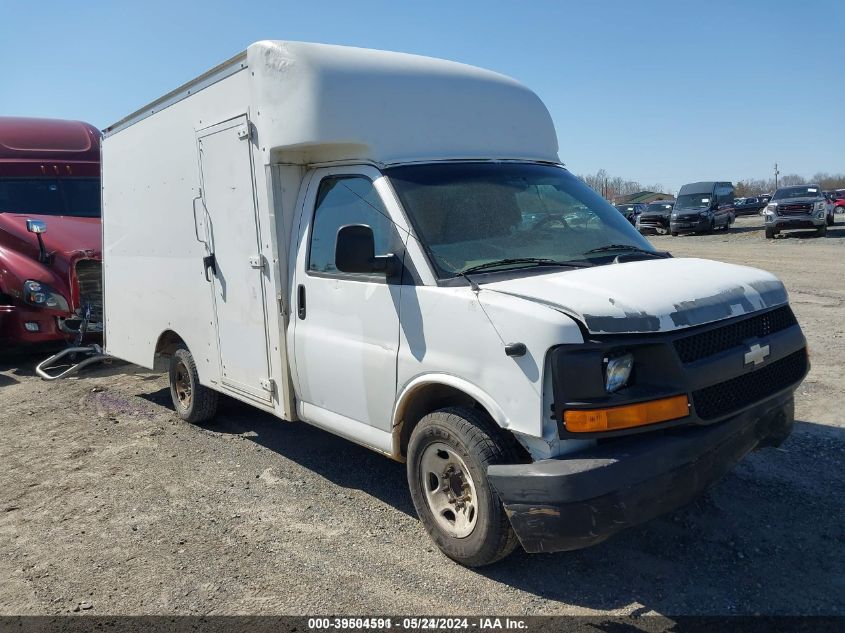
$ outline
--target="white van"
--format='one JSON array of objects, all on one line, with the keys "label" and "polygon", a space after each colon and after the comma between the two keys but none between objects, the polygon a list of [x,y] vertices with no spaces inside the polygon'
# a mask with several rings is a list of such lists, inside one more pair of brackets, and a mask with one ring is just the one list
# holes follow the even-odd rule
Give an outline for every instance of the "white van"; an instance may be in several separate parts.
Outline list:
[{"label": "white van", "polygon": [[506,556],[520,542],[528,552],[578,549],[688,502],[754,448],[781,442],[793,424],[793,391],[809,369],[805,343],[780,281],[761,270],[659,253],[616,210],[561,165],[551,117],[537,95],[510,78],[466,65],[404,54],[296,42],[264,41],[106,129],[102,149],[106,353],[146,367],[167,363],[175,411],[193,423],[213,417],[220,392],[288,421],[305,421],[407,463],[408,482],[418,514],[442,552],[464,565],[485,565]]}]

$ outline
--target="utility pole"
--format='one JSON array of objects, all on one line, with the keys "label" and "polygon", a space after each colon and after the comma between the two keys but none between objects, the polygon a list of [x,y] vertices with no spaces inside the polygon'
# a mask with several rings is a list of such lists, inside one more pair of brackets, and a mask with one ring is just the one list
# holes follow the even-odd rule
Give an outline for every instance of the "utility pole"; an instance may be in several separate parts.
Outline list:
[{"label": "utility pole", "polygon": [[778,174],[779,176],[778,166],[775,162],[774,167],[775,188],[776,190],[778,186]]}]

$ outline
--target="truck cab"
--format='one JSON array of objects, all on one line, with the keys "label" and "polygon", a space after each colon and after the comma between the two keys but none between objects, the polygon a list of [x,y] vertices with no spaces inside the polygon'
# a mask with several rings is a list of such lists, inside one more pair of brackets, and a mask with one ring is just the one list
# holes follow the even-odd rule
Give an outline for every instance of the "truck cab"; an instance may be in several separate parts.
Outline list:
[{"label": "truck cab", "polygon": [[432,539],[446,555],[464,565],[481,566],[500,560],[520,544],[530,553],[579,549],[684,504],[754,449],[783,442],[793,423],[792,393],[809,369],[805,342],[780,281],[762,270],[698,259],[674,258],[655,249],[618,211],[563,166],[551,117],[536,94],[509,77],[454,62],[388,52],[295,42],[264,41],[107,128],[103,143],[104,264],[107,354],[168,372],[174,411],[188,423],[213,419],[222,393],[286,420],[307,422],[405,463],[413,504]]},{"label": "truck cab", "polygon": [[102,330],[100,188],[100,132],[83,122],[12,117],[0,117],[0,344],[7,346],[60,342]]}]

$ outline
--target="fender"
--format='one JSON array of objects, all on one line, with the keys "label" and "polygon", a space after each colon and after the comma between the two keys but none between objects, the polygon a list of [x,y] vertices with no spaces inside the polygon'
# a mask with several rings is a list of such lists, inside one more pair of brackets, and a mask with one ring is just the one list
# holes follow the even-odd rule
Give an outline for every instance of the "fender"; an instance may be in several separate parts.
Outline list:
[{"label": "fender", "polygon": [[402,425],[402,417],[413,397],[420,389],[432,385],[441,385],[453,388],[471,397],[484,407],[496,424],[503,428],[509,428],[509,421],[503,410],[493,398],[478,386],[460,377],[446,373],[427,373],[416,376],[403,387],[396,400],[392,415],[393,457],[401,460],[401,451],[400,440]]}]

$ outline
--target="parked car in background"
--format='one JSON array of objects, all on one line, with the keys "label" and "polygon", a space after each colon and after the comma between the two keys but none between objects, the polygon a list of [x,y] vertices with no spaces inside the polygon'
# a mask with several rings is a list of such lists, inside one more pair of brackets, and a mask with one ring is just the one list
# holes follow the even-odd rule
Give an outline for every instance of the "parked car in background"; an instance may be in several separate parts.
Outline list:
[{"label": "parked car in background", "polygon": [[632,203],[628,204],[620,204],[614,205],[619,212],[633,225],[635,225],[637,217],[645,209],[647,205],[643,203]]},{"label": "parked car in background", "polygon": [[802,185],[779,188],[775,193],[765,212],[765,237],[771,239],[783,230],[804,229],[815,229],[820,236],[825,236],[828,227],[834,223],[834,208],[832,203],[826,199],[819,185]]},{"label": "parked car in background", "polygon": [[89,124],[76,121],[10,117],[0,117],[0,347],[71,340],[86,332],[102,332],[101,232],[100,209],[100,132]]},{"label": "parked car in background", "polygon": [[660,200],[648,204],[643,212],[637,217],[636,226],[640,233],[650,233],[665,234],[669,232],[670,228],[670,218],[675,202],[674,200]]},{"label": "parked car in background", "polygon": [[734,211],[735,215],[748,215],[759,214],[765,207],[768,201],[757,197],[749,197],[745,198],[736,199],[734,203]]},{"label": "parked car in background", "polygon": [[833,199],[834,213],[845,213],[845,189],[834,191]]},{"label": "parked car in background", "polygon": [[681,187],[670,219],[670,231],[673,236],[684,233],[711,232],[719,227],[727,231],[734,220],[734,189],[731,182],[721,182],[706,181],[687,184]]}]

